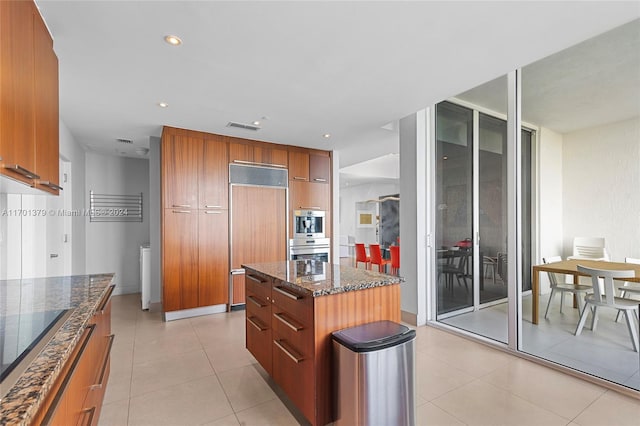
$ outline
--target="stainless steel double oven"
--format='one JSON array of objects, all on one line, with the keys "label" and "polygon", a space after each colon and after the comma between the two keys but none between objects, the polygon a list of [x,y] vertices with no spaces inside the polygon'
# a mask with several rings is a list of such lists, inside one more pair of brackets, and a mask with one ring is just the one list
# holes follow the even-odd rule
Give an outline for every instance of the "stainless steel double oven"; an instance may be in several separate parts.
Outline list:
[{"label": "stainless steel double oven", "polygon": [[290,259],[293,260],[307,259],[328,262],[330,257],[330,239],[325,237],[325,221],[326,215],[325,211],[319,210],[295,210],[293,220],[293,229],[294,233],[293,237],[289,242]]}]

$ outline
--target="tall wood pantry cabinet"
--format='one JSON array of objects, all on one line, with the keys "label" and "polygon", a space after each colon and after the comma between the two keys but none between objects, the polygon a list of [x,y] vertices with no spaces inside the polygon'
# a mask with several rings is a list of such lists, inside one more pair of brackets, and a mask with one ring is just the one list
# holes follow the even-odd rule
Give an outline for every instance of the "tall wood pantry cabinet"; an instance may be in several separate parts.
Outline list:
[{"label": "tall wood pantry cabinet", "polygon": [[224,137],[166,127],[163,130],[161,150],[162,220],[162,259],[163,307],[165,312],[201,307],[226,304],[228,299],[228,144]]}]

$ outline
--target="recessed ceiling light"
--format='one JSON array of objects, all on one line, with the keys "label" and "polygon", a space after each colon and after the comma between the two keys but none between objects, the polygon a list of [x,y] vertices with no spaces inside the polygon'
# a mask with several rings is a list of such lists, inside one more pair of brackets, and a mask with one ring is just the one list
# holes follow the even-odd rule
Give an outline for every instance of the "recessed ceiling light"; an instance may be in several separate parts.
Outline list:
[{"label": "recessed ceiling light", "polygon": [[164,39],[167,43],[172,45],[174,46],[178,46],[182,44],[182,40],[177,36],[173,35],[168,35],[164,37]]},{"label": "recessed ceiling light", "polygon": [[257,121],[253,121],[252,124],[256,126],[259,126],[260,125],[260,121],[256,120]]},{"label": "recessed ceiling light", "polygon": [[331,136],[331,135],[327,133],[322,135],[324,136],[322,137],[326,138],[330,138]]},{"label": "recessed ceiling light", "polygon": [[168,103],[164,102],[160,102],[159,101],[158,106],[162,108],[166,108],[170,105]]},{"label": "recessed ceiling light", "polygon": [[444,160],[448,160],[448,156],[443,156],[442,159]]}]

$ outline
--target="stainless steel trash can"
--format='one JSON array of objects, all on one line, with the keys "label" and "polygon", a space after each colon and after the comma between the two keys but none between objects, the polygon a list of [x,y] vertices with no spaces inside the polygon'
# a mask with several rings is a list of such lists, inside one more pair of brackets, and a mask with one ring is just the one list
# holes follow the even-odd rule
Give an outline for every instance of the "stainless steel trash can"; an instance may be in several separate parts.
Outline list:
[{"label": "stainless steel trash can", "polygon": [[348,425],[415,426],[415,331],[403,325],[388,321],[379,321],[337,331],[331,334],[333,341],[336,425]]}]

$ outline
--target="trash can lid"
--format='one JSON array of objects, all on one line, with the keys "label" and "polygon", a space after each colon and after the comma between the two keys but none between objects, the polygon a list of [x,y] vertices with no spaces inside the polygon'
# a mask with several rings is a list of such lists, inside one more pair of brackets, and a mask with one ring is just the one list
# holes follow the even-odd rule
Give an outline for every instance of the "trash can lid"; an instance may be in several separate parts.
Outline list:
[{"label": "trash can lid", "polygon": [[375,351],[399,345],[415,338],[415,331],[403,325],[390,321],[378,321],[333,332],[331,338],[354,352],[368,352]]}]

